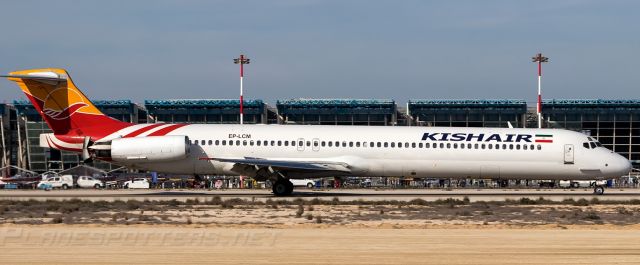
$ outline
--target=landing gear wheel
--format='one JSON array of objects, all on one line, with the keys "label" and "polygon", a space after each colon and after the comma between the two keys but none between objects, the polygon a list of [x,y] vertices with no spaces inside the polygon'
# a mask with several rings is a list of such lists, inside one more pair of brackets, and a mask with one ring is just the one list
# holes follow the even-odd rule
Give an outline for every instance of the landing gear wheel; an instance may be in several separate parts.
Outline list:
[{"label": "landing gear wheel", "polygon": [[292,194],[294,187],[293,183],[287,180],[286,183],[287,181],[287,195],[288,195]]},{"label": "landing gear wheel", "polygon": [[600,195],[604,194],[604,190],[605,190],[603,186],[596,186],[594,189],[594,194],[599,195]]},{"label": "landing gear wheel", "polygon": [[284,196],[289,195],[292,193],[293,189],[293,184],[289,181],[284,179],[280,179],[275,182],[272,186],[272,190],[275,196]]}]

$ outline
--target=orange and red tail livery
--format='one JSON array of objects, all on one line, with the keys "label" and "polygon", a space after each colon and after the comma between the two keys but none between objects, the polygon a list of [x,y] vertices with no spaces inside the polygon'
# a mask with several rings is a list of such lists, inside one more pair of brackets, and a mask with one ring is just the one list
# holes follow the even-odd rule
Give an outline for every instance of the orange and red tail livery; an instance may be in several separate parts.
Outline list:
[{"label": "orange and red tail livery", "polygon": [[26,95],[45,121],[53,131],[55,135],[62,135],[70,137],[87,136],[94,140],[99,139],[121,129],[133,125],[109,117],[96,108],[90,100],[78,89],[67,72],[63,69],[47,68],[45,69],[35,69],[12,72],[6,76],[9,80],[16,82]]}]

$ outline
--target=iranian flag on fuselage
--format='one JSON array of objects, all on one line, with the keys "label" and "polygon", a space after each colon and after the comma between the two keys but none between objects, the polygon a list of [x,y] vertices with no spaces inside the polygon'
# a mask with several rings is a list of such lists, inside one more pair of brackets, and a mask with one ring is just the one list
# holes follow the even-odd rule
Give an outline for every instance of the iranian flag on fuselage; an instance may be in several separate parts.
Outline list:
[{"label": "iranian flag on fuselage", "polygon": [[549,134],[536,134],[535,137],[535,142],[538,143],[553,143],[553,135]]}]

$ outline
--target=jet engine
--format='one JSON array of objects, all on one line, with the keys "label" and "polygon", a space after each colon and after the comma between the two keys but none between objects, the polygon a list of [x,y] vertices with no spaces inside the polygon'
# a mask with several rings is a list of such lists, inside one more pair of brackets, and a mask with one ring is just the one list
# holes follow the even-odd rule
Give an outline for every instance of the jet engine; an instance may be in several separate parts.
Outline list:
[{"label": "jet engine", "polygon": [[155,162],[174,161],[188,158],[190,142],[188,136],[149,136],[145,137],[121,138],[114,139],[109,142],[102,143],[98,142],[88,148],[93,152],[95,157],[99,159],[108,160],[119,162],[132,162],[136,161],[143,162]]}]

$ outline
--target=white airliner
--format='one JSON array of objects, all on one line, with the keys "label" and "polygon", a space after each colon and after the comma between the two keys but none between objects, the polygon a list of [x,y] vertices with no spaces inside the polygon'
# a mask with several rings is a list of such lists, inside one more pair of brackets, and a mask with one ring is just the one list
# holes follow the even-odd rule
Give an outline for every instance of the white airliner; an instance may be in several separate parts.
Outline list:
[{"label": "white airliner", "polygon": [[[578,132],[556,129],[425,127],[314,126],[308,125],[225,125],[203,124],[134,124],[118,121],[101,113],[75,85],[64,69],[35,69],[13,72],[5,77],[18,84],[54,132],[40,136],[41,146],[82,153],[84,159],[99,159],[137,169],[179,174],[202,175],[224,174],[250,176],[259,180],[273,180],[274,195],[289,195],[294,188],[289,179],[330,176],[400,176],[444,178],[539,179],[570,180],[597,180],[617,178],[630,172],[631,164],[627,159],[605,148],[594,139]],[[601,195],[604,191],[604,186],[596,186],[594,192]]]}]

